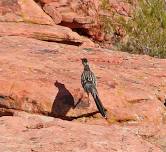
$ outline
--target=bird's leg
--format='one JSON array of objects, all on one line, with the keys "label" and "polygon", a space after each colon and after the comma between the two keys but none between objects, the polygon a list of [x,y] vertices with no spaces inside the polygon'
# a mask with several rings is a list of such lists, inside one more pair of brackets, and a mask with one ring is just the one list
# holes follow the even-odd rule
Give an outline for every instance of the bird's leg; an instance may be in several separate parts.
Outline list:
[{"label": "bird's leg", "polygon": [[89,106],[87,106],[91,109],[93,106],[92,102],[90,101],[90,97],[88,92],[87,91],[88,101]]},{"label": "bird's leg", "polygon": [[89,106],[91,104],[89,96],[89,92],[87,92],[88,100]]}]

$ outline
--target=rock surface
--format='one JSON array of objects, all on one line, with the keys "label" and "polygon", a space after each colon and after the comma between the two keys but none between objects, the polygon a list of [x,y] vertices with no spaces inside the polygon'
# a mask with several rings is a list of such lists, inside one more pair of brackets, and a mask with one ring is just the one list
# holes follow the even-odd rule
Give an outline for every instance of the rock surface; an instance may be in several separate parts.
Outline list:
[{"label": "rock surface", "polygon": [[[0,36],[9,36],[7,35],[21,36],[30,37],[42,40],[51,41],[58,41],[58,42],[71,44],[78,45],[94,46],[93,42],[87,38],[81,36],[75,32],[74,32],[70,29],[66,27],[56,25],[54,25],[59,23],[62,21],[62,17],[58,10],[54,10],[54,7],[51,5],[47,7],[43,7],[44,11],[42,9],[39,5],[32,0],[4,0],[0,1]],[[48,13],[49,15],[45,14]]]},{"label": "rock surface", "polygon": [[[100,15],[106,10],[101,10],[101,2],[98,0],[82,0],[84,1],[76,0],[36,0],[36,2],[36,4],[34,0],[1,0],[0,5],[0,22],[19,22],[32,23],[42,25],[52,25],[57,24],[68,27],[72,29],[82,35],[88,36],[95,40],[99,41],[103,41],[105,39],[105,35],[101,28],[101,24]],[[118,1],[110,0],[110,4],[109,4],[111,9],[109,13],[106,11],[105,15],[108,14],[111,18],[115,18],[111,14],[116,14],[121,15],[126,17],[131,16],[132,9],[132,5],[124,1]],[[39,4],[37,4],[38,1]],[[118,32],[118,30],[115,31]],[[117,33],[120,34],[122,33]]]},{"label": "rock surface", "polygon": [[[81,36],[78,33],[85,35],[87,34],[93,38],[102,41],[104,36],[100,29],[98,22],[97,14],[100,4],[98,0],[34,0],[1,0],[0,3],[0,151],[5,152],[11,152],[15,151],[24,152],[66,152],[70,151],[75,152],[81,151],[95,152],[100,150],[100,152],[166,152],[166,67],[166,60],[153,58],[146,56],[136,55],[94,47],[95,44],[89,39]],[[80,59],[86,56],[90,62],[90,66],[96,75],[98,82],[98,89],[101,100],[107,110],[108,116],[108,120],[103,119],[99,113],[92,98],[90,98],[92,104],[89,105],[87,97],[82,88],[80,82],[80,76],[83,69]],[[131,16],[131,5],[123,1],[109,0],[113,12],[126,17]],[[118,26],[117,31],[123,34],[123,31]]]},{"label": "rock surface", "polygon": [[[127,53],[119,52],[113,52],[109,50],[86,48],[80,48],[72,46],[47,42],[37,41],[39,40],[11,36],[9,37],[0,37],[0,61],[1,65],[0,70],[1,73],[0,78],[1,87],[0,88],[0,106],[7,109],[16,109],[31,112],[55,115],[67,119],[72,119],[92,116],[97,117],[96,112],[96,108],[92,99],[91,100],[93,104],[92,108],[88,108],[87,99],[83,92],[80,82],[80,76],[83,69],[79,58],[86,57],[89,59],[92,69],[96,74],[98,81],[98,90],[102,101],[108,111],[111,121],[115,121],[124,122],[128,121],[139,122],[146,122],[146,121],[159,123],[163,121],[165,112],[164,102],[166,93],[166,60],[161,60],[153,58],[147,56],[131,55]],[[75,108],[74,105],[78,105]]]},{"label": "rock surface", "polygon": [[[52,0],[46,1],[48,0],[43,0],[41,1],[45,4],[43,8],[45,11],[46,9],[47,14],[51,16],[55,21],[55,23],[60,23],[58,22],[57,21],[57,17],[59,18],[63,17],[62,18],[60,25],[66,26],[75,30],[80,33],[84,35],[88,35],[94,39],[99,40],[103,40],[103,36],[101,30],[98,19],[99,19],[98,12],[99,14],[99,0],[86,0],[82,1],[78,0],[63,0],[65,1],[58,0],[56,1]],[[57,14],[58,12],[58,16]]]},{"label": "rock surface", "polygon": [[39,24],[46,24],[50,25],[54,24],[53,19],[52,21],[51,17],[44,13],[44,11],[32,0],[1,0],[0,3],[0,22],[25,22]]},{"label": "rock surface", "polygon": [[109,0],[109,3],[111,7],[113,12],[115,12],[120,15],[129,17],[130,16],[132,15],[133,8],[133,4],[134,6],[136,4],[136,0],[132,0],[129,2],[128,2],[124,0]]},{"label": "rock surface", "polygon": [[43,10],[50,16],[51,16],[55,24],[58,24],[62,22],[62,16],[58,10],[57,11],[56,7],[53,6],[55,5],[44,5]]},{"label": "rock surface", "polygon": [[31,115],[24,113],[19,113],[15,116],[11,117],[0,117],[0,151],[8,151],[31,152],[29,151],[36,152],[66,152],[71,151],[75,152],[82,151],[95,152],[100,149],[100,152],[115,152],[113,151],[123,152],[127,151],[132,152],[149,152],[147,151],[156,152],[162,152],[162,150],[154,144],[154,145],[147,141],[142,137],[134,132],[134,130],[129,127],[123,127],[115,125],[110,126],[88,125],[83,124],[76,122],[69,122],[43,116]]},{"label": "rock surface", "polygon": [[88,39],[79,35],[75,32],[72,32],[72,30],[66,27],[64,27],[57,25],[52,26],[46,25],[31,24],[23,23],[19,23],[9,22],[11,23],[5,22],[0,22],[0,36],[21,36],[33,38],[46,41],[58,42],[71,44],[76,45],[85,45],[94,46],[94,43]]}]

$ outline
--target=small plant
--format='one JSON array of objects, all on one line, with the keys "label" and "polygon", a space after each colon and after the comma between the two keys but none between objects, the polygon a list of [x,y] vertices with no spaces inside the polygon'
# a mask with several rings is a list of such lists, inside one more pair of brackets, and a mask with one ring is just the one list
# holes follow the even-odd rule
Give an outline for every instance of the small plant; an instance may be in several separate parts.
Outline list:
[{"label": "small plant", "polygon": [[166,56],[166,8],[164,0],[140,0],[139,3],[139,8],[137,8],[133,16],[129,21],[124,24],[123,24],[128,36],[127,42],[124,44],[122,44],[122,50],[133,53],[146,54],[152,56],[161,58],[165,58]]},{"label": "small plant", "polygon": [[[146,54],[150,55],[151,56],[162,58],[166,58],[166,8],[165,1],[163,0],[139,0],[138,5],[133,13],[132,17],[126,20],[119,16],[115,14],[111,14],[113,15],[109,17],[107,16],[101,16],[100,19],[102,26],[103,31],[108,34],[112,34],[116,32],[116,27],[119,27],[124,29],[126,34],[125,41],[119,41],[118,43],[116,42],[117,46],[123,51],[126,51],[131,53]],[[111,11],[111,7],[109,5],[109,1],[107,0],[101,0],[102,5],[101,6],[102,9],[106,11]],[[132,0],[128,1],[132,4]]]},{"label": "small plant", "polygon": [[[101,0],[101,5],[100,7],[101,9],[104,13],[101,14],[100,12],[99,17],[101,28],[101,30],[106,34],[110,35],[112,38],[111,44],[115,45],[116,43],[117,45],[120,40],[122,36],[123,38],[123,27],[122,23],[126,23],[124,22],[124,18],[119,14],[118,14],[109,2],[109,0]],[[128,3],[132,3],[127,0],[126,0],[127,2]],[[130,0],[132,1],[134,0]],[[125,34],[125,31],[124,32]]]},{"label": "small plant", "polygon": [[107,13],[108,11],[109,16],[106,14],[105,16],[104,14],[99,16],[100,23],[102,28],[103,32],[109,34],[113,33],[114,29],[113,21],[112,17],[113,19],[113,14],[109,12],[111,12],[111,7],[109,3],[109,0],[101,0],[101,9],[105,12]]}]

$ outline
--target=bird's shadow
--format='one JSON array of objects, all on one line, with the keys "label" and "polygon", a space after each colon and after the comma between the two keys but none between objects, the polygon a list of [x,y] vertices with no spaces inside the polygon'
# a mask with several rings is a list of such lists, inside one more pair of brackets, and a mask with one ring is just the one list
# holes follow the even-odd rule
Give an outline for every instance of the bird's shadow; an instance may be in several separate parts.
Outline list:
[{"label": "bird's shadow", "polygon": [[57,81],[54,84],[55,87],[58,88],[58,93],[57,93],[52,106],[51,113],[48,115],[65,120],[72,121],[72,120],[84,117],[89,117],[94,115],[98,113],[98,111],[97,111],[90,113],[84,114],[77,116],[73,117],[71,116],[67,116],[67,114],[71,108],[72,109],[77,108],[77,107],[81,101],[79,100],[75,103],[74,97],[73,96],[70,92],[65,86],[64,84]]}]

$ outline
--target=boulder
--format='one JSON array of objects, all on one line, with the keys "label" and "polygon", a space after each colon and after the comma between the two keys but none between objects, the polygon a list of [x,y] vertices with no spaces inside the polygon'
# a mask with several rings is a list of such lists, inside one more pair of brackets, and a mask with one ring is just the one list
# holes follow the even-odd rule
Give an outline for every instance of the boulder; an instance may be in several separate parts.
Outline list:
[{"label": "boulder", "polygon": [[124,0],[109,0],[109,3],[112,9],[112,11],[116,12],[118,14],[123,16],[130,17],[132,15],[133,9],[133,5],[137,4],[136,3],[135,0],[130,1],[132,2],[127,2]]},{"label": "boulder", "polygon": [[[44,10],[48,10],[45,12],[52,17],[54,19],[54,15],[56,19],[55,20],[57,20],[57,14],[56,16],[57,11],[62,17],[62,19],[61,23],[58,24],[65,26],[66,26],[75,30],[77,30],[78,33],[82,33],[84,35],[88,35],[92,37],[97,40],[102,41],[104,37],[103,37],[99,23],[98,18],[99,20],[98,12],[99,14],[99,1],[89,0],[80,1],[80,0],[71,1],[67,0],[63,1],[58,1],[60,0],[54,1],[41,1],[45,4],[43,8]],[[54,11],[55,13],[55,14],[53,13]]]},{"label": "boulder", "polygon": [[115,125],[109,126],[91,125],[83,124],[76,122],[69,122],[56,119],[49,117],[42,116],[36,115],[30,115],[25,113],[21,113],[16,115],[12,117],[11,116],[5,117],[0,117],[0,134],[1,142],[0,151],[8,151],[31,152],[29,151],[36,152],[42,151],[45,152],[51,152],[60,151],[58,152],[66,151],[64,152],[71,151],[84,151],[95,152],[100,149],[100,152],[109,152],[120,151],[141,152],[145,152],[149,151],[154,152],[163,152],[157,144],[148,142],[147,140],[140,136],[132,132],[135,129],[130,130],[126,127],[119,126]]},{"label": "boulder", "polygon": [[98,83],[98,89],[101,100],[107,110],[110,122],[152,122],[161,123],[165,118],[165,108],[164,104],[165,100],[166,88],[165,84],[166,80],[166,64],[165,60],[158,59],[147,56],[137,55],[133,55],[126,53],[104,49],[98,49],[85,47],[81,48],[74,46],[49,42],[44,42],[37,40],[28,38],[13,36],[0,37],[0,65],[1,63],[0,72],[0,104],[2,108],[21,110],[33,113],[39,113],[58,117],[64,119],[71,120],[87,118],[87,122],[91,118],[101,119],[94,102],[92,98],[90,98],[92,104],[89,108],[86,97],[80,83],[80,78],[83,68],[80,60],[83,56],[89,58],[90,65],[97,77]]},{"label": "boulder", "polygon": [[52,26],[46,25],[31,24],[23,23],[5,22],[0,22],[0,36],[21,36],[26,37],[33,38],[46,41],[50,41],[64,43],[76,45],[81,45],[94,46],[94,43],[87,38],[81,36],[75,32],[74,32],[70,29],[66,27],[64,27],[57,25]]},{"label": "boulder", "polygon": [[56,11],[56,8],[52,5],[47,4],[45,5],[44,5],[43,9],[50,17],[51,15],[51,17],[53,20],[55,24],[57,24],[61,23],[62,19],[62,14],[61,16],[60,11],[59,13],[57,9]]},{"label": "boulder", "polygon": [[41,7],[36,4],[33,0],[1,0],[0,3],[0,21],[3,22],[25,22],[38,24],[42,24],[53,25],[54,23],[50,16],[49,16],[46,14],[44,12],[41,8]]}]

